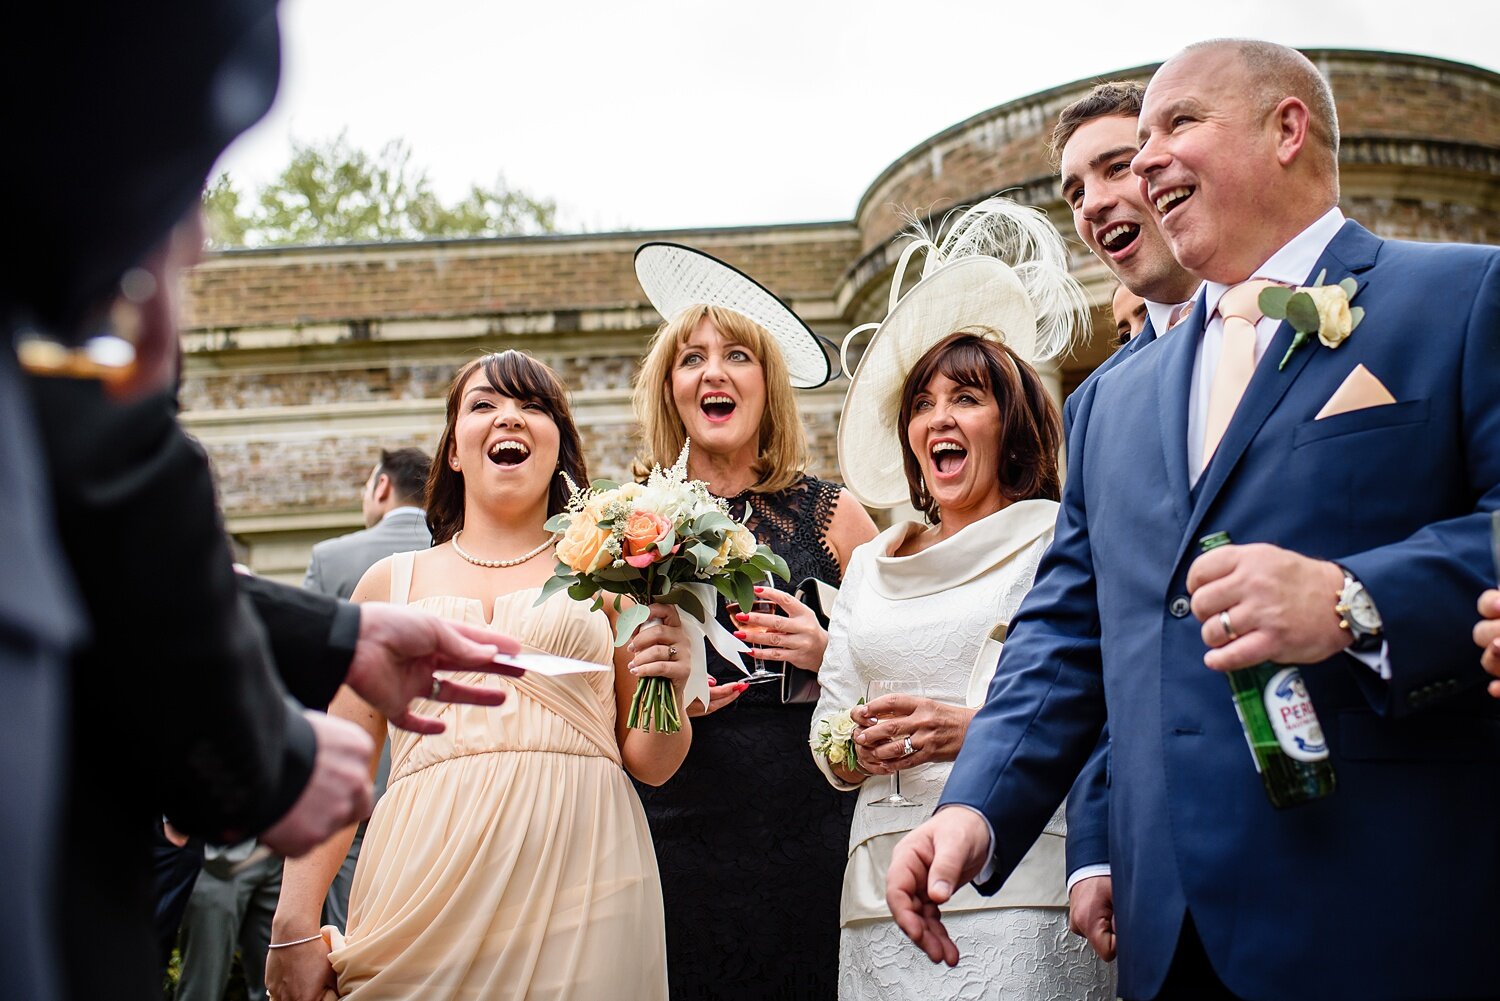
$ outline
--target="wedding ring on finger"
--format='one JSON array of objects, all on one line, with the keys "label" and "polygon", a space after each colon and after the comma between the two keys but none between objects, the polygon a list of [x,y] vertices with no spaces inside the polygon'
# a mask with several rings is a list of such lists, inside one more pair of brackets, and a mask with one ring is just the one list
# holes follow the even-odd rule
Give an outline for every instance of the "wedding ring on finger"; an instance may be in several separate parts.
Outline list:
[{"label": "wedding ring on finger", "polygon": [[910,735],[908,735],[903,738],[903,744],[902,757],[911,756],[915,751]]},{"label": "wedding ring on finger", "polygon": [[1238,634],[1232,626],[1228,611],[1224,610],[1218,614],[1219,623],[1224,632],[1227,642],[1232,642],[1238,638]]},{"label": "wedding ring on finger", "polygon": [[430,699],[434,701],[440,700],[441,681],[437,678],[433,678],[430,690]]}]

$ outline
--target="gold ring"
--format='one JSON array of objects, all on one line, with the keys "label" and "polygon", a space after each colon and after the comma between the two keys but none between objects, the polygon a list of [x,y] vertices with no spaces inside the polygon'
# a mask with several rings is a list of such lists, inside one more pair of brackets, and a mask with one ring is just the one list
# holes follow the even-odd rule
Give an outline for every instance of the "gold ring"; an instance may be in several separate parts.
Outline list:
[{"label": "gold ring", "polygon": [[1232,626],[1228,611],[1224,610],[1219,613],[1218,619],[1228,641],[1233,641],[1238,638],[1238,635]]}]

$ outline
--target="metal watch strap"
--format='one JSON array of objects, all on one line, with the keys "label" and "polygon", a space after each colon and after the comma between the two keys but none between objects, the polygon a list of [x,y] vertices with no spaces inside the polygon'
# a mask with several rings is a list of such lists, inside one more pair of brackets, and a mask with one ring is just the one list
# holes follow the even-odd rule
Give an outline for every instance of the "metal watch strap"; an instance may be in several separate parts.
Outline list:
[{"label": "metal watch strap", "polygon": [[1352,641],[1347,649],[1359,653],[1374,653],[1380,650],[1384,642],[1383,630],[1369,631],[1360,626],[1354,619],[1344,596],[1354,584],[1363,588],[1363,583],[1347,568],[1336,563],[1344,576],[1344,585],[1336,601],[1335,610],[1340,617],[1341,624],[1351,633]]}]

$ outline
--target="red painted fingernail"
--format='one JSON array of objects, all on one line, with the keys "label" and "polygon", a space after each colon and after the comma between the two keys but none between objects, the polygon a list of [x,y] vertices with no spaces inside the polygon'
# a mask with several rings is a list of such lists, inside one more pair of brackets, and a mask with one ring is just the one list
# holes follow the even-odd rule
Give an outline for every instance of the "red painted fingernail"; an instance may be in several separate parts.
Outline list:
[{"label": "red painted fingernail", "polygon": [[747,638],[747,634],[742,631],[737,631],[733,634],[737,639],[744,640]]},{"label": "red painted fingernail", "polygon": [[748,689],[750,686],[748,682],[740,682],[735,685],[736,690],[742,692]]},{"label": "red painted fingernail", "polygon": [[754,589],[754,593],[759,594],[763,594],[766,588],[757,585]]},{"label": "red painted fingernail", "polygon": [[717,686],[718,682],[716,678],[711,676],[707,678],[708,682],[711,686]]},{"label": "red painted fingernail", "polygon": [[745,613],[738,613],[735,615],[735,619],[740,622],[748,622],[749,615]]}]

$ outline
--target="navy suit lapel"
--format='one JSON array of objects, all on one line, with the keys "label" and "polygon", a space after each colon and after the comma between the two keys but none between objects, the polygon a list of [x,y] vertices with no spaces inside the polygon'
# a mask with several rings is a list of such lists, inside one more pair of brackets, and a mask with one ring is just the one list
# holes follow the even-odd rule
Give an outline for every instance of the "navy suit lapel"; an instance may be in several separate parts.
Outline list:
[{"label": "navy suit lapel", "polygon": [[1170,495],[1180,522],[1186,523],[1191,512],[1188,505],[1189,485],[1186,444],[1189,395],[1196,350],[1206,322],[1205,298],[1199,297],[1186,321],[1177,324],[1178,334],[1164,341],[1157,367],[1157,394],[1164,459]]},{"label": "navy suit lapel", "polygon": [[1132,353],[1137,350],[1143,345],[1155,339],[1156,334],[1152,320],[1148,317],[1140,333],[1130,340],[1127,346],[1128,350]]},{"label": "navy suit lapel", "polygon": [[[1279,327],[1257,368],[1208,467],[1204,470],[1177,558],[1181,560],[1208,510],[1260,429],[1315,354],[1323,349],[1314,336],[1294,353],[1284,369],[1277,368],[1293,339],[1293,329],[1284,321]],[[1335,284],[1347,277],[1355,277],[1361,290],[1366,282],[1358,276],[1373,265],[1380,241],[1357,223],[1350,221],[1340,230],[1318,261],[1306,281],[1310,283],[1326,270],[1325,284]],[[1179,446],[1185,457],[1185,424]],[[1186,401],[1182,406],[1182,418],[1186,419]]]}]

